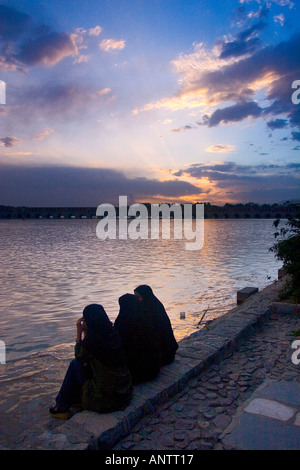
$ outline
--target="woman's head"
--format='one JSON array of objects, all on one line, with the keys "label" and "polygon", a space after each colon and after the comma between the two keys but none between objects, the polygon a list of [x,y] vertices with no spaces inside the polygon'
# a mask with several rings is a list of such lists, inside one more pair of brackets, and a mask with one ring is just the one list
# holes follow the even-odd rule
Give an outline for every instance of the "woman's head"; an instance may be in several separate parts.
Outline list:
[{"label": "woman's head", "polygon": [[120,364],[123,359],[117,351],[121,349],[121,341],[118,334],[114,329],[112,323],[109,319],[103,307],[97,304],[90,304],[83,311],[83,318],[86,323],[87,328],[85,337],[83,341],[83,345],[88,352],[102,361],[102,362],[111,366]]},{"label": "woman's head", "polygon": [[102,332],[104,333],[112,328],[112,324],[107,315],[104,309],[101,305],[95,304],[89,304],[83,311],[83,319],[86,324],[88,331],[95,331]]},{"label": "woman's head", "polygon": [[128,311],[133,310],[136,306],[137,302],[137,298],[135,295],[127,293],[128,294],[125,294],[119,298],[119,303],[120,309]]},{"label": "woman's head", "polygon": [[139,285],[134,291],[134,293],[137,297],[139,301],[146,301],[154,298],[154,295],[152,290],[150,286],[146,285]]}]

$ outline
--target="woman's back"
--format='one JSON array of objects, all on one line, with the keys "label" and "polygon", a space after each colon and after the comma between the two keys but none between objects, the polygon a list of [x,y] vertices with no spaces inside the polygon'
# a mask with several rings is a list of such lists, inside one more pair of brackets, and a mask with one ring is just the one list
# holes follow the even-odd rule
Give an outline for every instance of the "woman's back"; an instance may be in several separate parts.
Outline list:
[{"label": "woman's back", "polygon": [[84,408],[104,413],[122,409],[128,405],[132,396],[132,387],[131,378],[128,370],[124,363],[117,366],[112,367],[93,355],[88,353],[83,346],[78,343],[75,347],[75,356],[78,361],[86,365],[85,375],[86,377],[83,387],[82,394],[82,404]]},{"label": "woman's back", "polygon": [[86,336],[81,342],[76,343],[75,348],[75,356],[78,361],[86,365],[87,375],[83,388],[83,404],[85,408],[103,412],[107,412],[124,407],[129,403],[132,395],[132,386],[131,379],[127,366],[126,368],[125,354],[119,334],[115,329],[101,306],[92,304],[84,310],[84,315],[88,328]]},{"label": "woman's back", "polygon": [[135,293],[139,296],[141,308],[143,313],[144,321],[155,330],[155,335],[160,353],[160,364],[161,366],[169,364],[174,360],[175,354],[178,348],[178,345],[173,332],[170,320],[163,305],[153,293],[151,288],[145,284],[136,288]]},{"label": "woman's back", "polygon": [[146,321],[141,307],[136,297],[131,294],[126,294],[119,298],[120,311],[115,323],[115,327],[119,332],[123,345],[125,351],[127,364],[135,384],[151,380],[157,376],[160,368],[160,357],[156,331],[152,325],[148,325]]}]

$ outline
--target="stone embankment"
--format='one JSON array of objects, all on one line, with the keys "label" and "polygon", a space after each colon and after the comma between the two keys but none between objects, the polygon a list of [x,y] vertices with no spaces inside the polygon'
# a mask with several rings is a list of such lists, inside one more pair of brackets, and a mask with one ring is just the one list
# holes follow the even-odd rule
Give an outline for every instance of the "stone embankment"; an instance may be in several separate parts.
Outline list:
[{"label": "stone embankment", "polygon": [[281,279],[263,290],[253,295],[249,299],[226,314],[210,323],[206,328],[195,332],[180,342],[175,361],[170,365],[163,368],[156,379],[146,384],[136,386],[132,403],[123,411],[103,415],[88,411],[74,413],[71,419],[62,423],[52,419],[51,424],[45,425],[43,433],[38,426],[39,433],[27,432],[27,437],[21,439],[16,447],[26,449],[160,449],[184,449],[189,450],[226,448],[221,439],[221,434],[230,424],[238,408],[251,392],[268,377],[276,379],[284,377],[288,380],[299,380],[299,369],[291,361],[291,331],[299,328],[299,312],[295,315],[289,312],[283,315],[276,307],[277,294],[285,281]]}]

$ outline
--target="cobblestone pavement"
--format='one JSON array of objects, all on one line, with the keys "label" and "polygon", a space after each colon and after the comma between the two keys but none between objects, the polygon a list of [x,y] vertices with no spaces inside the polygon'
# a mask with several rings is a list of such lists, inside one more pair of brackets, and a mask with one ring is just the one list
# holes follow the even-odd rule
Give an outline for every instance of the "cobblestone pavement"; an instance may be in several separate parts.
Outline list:
[{"label": "cobblestone pavement", "polygon": [[300,382],[300,365],[293,364],[291,357],[294,351],[291,346],[295,338],[290,334],[300,328],[300,317],[272,313],[270,320],[253,335],[244,342],[241,347],[228,358],[217,364],[212,364],[198,377],[189,381],[185,389],[166,404],[161,406],[156,412],[143,418],[132,430],[131,434],[116,444],[113,450],[222,450],[226,448],[219,439],[222,433],[232,421],[237,410],[266,379],[277,381],[282,380]]}]

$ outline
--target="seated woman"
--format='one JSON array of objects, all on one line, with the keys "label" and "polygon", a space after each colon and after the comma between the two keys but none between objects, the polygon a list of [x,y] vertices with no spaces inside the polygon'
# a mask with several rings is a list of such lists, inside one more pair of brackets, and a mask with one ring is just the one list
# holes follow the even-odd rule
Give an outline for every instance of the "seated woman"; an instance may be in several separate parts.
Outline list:
[{"label": "seated woman", "polygon": [[178,348],[177,342],[174,336],[170,320],[163,305],[154,294],[150,286],[146,285],[141,285],[135,289],[134,292],[140,302],[141,307],[143,314],[144,321],[155,330],[155,335],[158,346],[160,357],[160,366],[168,365],[174,360],[175,354]]},{"label": "seated woman", "polygon": [[140,304],[136,296],[132,294],[125,294],[119,298],[120,312],[114,324],[120,335],[125,352],[127,366],[132,376],[133,384],[139,384],[154,379],[158,374],[160,367],[160,360],[158,348],[155,338],[155,330],[144,321],[143,315]]},{"label": "seated woman", "polygon": [[51,416],[64,419],[71,417],[70,407],[79,401],[84,409],[105,413],[124,409],[131,401],[133,389],[131,377],[125,362],[125,356],[120,337],[110,321],[102,305],[92,304],[84,308],[83,315],[77,322],[77,335],[75,349],[75,358],[71,361],[60,390],[56,398],[56,405],[49,410]]}]

